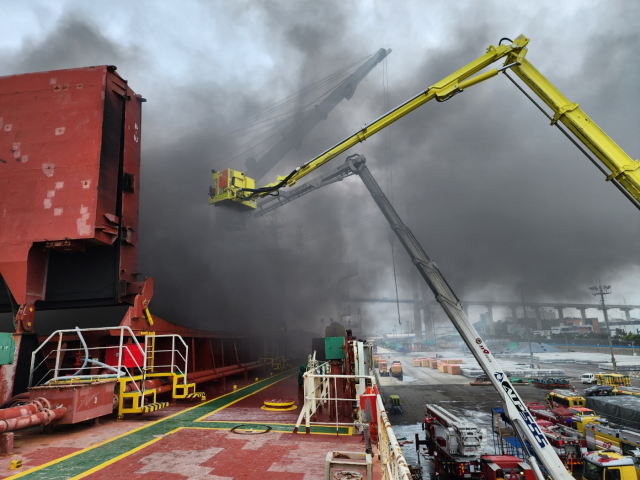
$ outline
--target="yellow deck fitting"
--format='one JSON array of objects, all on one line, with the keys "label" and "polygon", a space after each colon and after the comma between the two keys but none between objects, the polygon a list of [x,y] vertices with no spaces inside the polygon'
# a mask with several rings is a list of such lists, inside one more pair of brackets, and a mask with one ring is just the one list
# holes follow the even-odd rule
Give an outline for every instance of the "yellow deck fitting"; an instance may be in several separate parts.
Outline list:
[{"label": "yellow deck fitting", "polygon": [[206,399],[206,396],[204,392],[193,392],[195,393],[191,393],[187,394],[185,398],[188,399],[194,399],[199,398],[203,401],[207,400]]},{"label": "yellow deck fitting", "polygon": [[142,413],[147,413],[159,410],[163,408],[165,408],[169,406],[169,402],[155,402],[157,403],[153,403],[145,405],[144,405],[142,409]]},{"label": "yellow deck fitting", "polygon": [[273,398],[271,399],[266,399],[261,409],[269,411],[288,411],[295,410],[297,407],[294,400],[290,398]]}]

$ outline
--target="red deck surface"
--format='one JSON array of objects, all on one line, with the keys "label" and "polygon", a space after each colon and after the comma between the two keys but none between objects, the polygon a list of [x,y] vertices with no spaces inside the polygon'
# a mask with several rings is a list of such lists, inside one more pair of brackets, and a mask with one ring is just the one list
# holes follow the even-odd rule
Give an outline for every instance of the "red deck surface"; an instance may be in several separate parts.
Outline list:
[{"label": "red deck surface", "polygon": [[327,452],[334,450],[349,451],[361,451],[364,445],[358,437],[338,437],[322,435],[297,435],[286,433],[272,433],[252,435],[240,435],[220,430],[183,429],[167,436],[161,440],[85,478],[92,479],[107,479],[125,476],[130,479],[193,479],[228,480],[245,478],[271,480],[282,479],[301,480],[324,479],[324,462]]},{"label": "red deck surface", "polygon": [[[272,431],[262,434],[239,434],[230,432],[229,425],[260,423],[294,425],[300,412],[301,400],[295,374],[253,393],[225,404],[217,411],[163,434],[144,444],[132,443],[126,454],[110,459],[106,458],[99,466],[84,471],[82,478],[100,479],[124,477],[128,479],[205,479],[212,480],[253,478],[258,479],[285,479],[300,480],[323,479],[325,458],[329,451],[364,452],[363,436],[351,435],[288,433]],[[125,421],[104,420],[98,427],[88,424],[59,427],[52,435],[39,434],[37,430],[23,431],[16,434],[16,455],[0,457],[0,479],[14,474],[27,474],[27,478],[59,478],[46,469],[29,473],[29,469],[103,442],[119,435],[134,436],[141,426],[157,424],[164,418],[198,404],[172,404],[169,408],[149,415],[125,417]],[[297,409],[289,412],[274,412],[261,410],[264,400],[275,397],[288,397],[296,399]],[[8,470],[10,460],[23,459],[24,467],[18,471]],[[376,454],[374,455],[374,479],[382,478]],[[209,400],[221,394],[219,385],[206,392]],[[240,382],[230,382],[228,390],[233,391],[233,383],[243,388]],[[61,463],[53,470],[59,472],[66,467]],[[108,442],[96,452],[108,449]],[[68,462],[80,457],[72,457]]]}]

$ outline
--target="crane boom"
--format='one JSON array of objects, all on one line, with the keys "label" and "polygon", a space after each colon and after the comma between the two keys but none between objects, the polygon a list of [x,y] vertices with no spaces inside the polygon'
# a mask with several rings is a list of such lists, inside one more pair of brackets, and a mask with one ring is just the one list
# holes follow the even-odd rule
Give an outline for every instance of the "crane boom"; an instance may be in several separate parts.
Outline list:
[{"label": "crane boom", "polygon": [[306,115],[287,133],[266,152],[261,158],[254,162],[247,162],[247,176],[257,181],[264,177],[292,148],[298,148],[303,138],[322,121],[326,119],[330,111],[334,108],[344,99],[350,100],[353,95],[358,84],[381,62],[391,53],[391,49],[381,48],[338,85]]},{"label": "crane boom", "polygon": [[[256,198],[268,195],[285,186],[292,186],[302,178],[350,148],[372,136],[430,100],[445,101],[464,90],[510,69],[553,111],[551,124],[560,127],[558,123],[568,128],[587,149],[580,149],[589,157],[615,186],[619,188],[636,207],[640,208],[640,162],[632,159],[585,114],[576,103],[572,103],[525,59],[529,39],[521,35],[509,44],[490,45],[485,54],[377,119],[314,158],[303,164],[286,176],[278,178],[276,182],[257,189],[253,180],[239,171],[228,170],[213,173],[214,185],[209,203],[232,202],[246,208],[256,208]],[[505,59],[504,66],[480,73],[483,69],[501,59]],[[589,155],[597,156],[597,161]]]},{"label": "crane boom", "polygon": [[323,175],[319,176],[314,179],[287,191],[283,190],[279,192],[280,194],[276,196],[269,196],[264,198],[258,203],[257,210],[254,214],[255,217],[260,217],[300,197],[325,186],[342,180],[357,173],[357,166],[350,160],[342,164],[335,170]]},{"label": "crane boom", "polygon": [[241,172],[226,170],[213,173],[214,186],[211,188],[210,203],[215,204],[222,202],[231,203],[248,208],[256,208],[256,198],[266,196],[286,185],[291,186],[302,178],[350,148],[372,136],[427,102],[434,99],[445,101],[469,87],[496,75],[505,68],[491,70],[473,77],[474,75],[511,52],[516,52],[522,57],[522,51],[529,40],[521,34],[512,44],[489,48],[487,53],[387,113],[368,125],[364,125],[361,129],[298,168],[285,177],[278,177],[278,181],[258,189],[254,188],[255,181]]},{"label": "crane boom", "polygon": [[632,197],[637,207],[640,199],[640,161],[634,160],[619,146],[579,107],[578,103],[572,103],[524,57],[519,64],[513,68],[515,74],[552,110],[553,114],[551,125],[555,125],[559,122],[568,128],[604,165],[608,169],[606,180],[618,184]]},{"label": "crane boom", "polygon": [[[367,167],[365,156],[352,154],[336,172],[331,172],[297,187],[290,192],[290,201],[313,191],[323,186],[344,178],[347,171],[358,175],[421,275],[469,349],[472,353],[500,396],[506,413],[512,422],[523,446],[526,437],[536,456],[528,459],[539,480],[544,478],[536,462],[537,457],[554,480],[575,480],[568,472],[505,374],[466,315],[460,302],[435,263],[427,255],[409,227],[403,222]],[[268,198],[272,210],[283,205]]]}]

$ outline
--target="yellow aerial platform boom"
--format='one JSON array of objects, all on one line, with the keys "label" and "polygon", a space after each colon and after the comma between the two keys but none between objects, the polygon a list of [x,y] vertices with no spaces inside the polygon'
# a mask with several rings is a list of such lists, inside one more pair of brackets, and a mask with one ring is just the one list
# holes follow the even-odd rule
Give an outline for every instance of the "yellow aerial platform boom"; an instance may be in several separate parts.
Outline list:
[{"label": "yellow aerial platform boom", "polygon": [[[559,91],[525,58],[529,39],[520,34],[514,41],[503,38],[497,47],[491,45],[484,55],[387,113],[316,157],[297,168],[286,177],[278,177],[277,182],[255,189],[255,182],[240,172],[228,169],[213,174],[214,185],[209,203],[216,204],[220,202],[232,203],[245,208],[256,208],[256,199],[270,194],[285,186],[292,186],[300,179],[355,145],[367,139],[430,100],[445,101],[469,87],[484,81],[510,69],[552,110],[551,124],[556,125],[571,139],[566,129],[570,130],[586,148],[573,141],[607,177],[636,207],[640,209],[640,161],[633,160],[580,109],[577,103],[572,103]],[[504,66],[482,73],[478,72],[504,58]],[[534,99],[516,84],[535,104]],[[500,44],[506,39],[511,43]]]}]

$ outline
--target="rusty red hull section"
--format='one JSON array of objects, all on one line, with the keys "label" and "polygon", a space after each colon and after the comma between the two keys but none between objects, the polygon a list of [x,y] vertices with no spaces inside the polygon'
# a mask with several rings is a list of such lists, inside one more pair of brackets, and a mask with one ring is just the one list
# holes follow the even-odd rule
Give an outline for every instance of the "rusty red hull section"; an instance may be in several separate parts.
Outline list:
[{"label": "rusty red hull section", "polygon": [[[0,77],[0,203],[3,213],[0,217],[0,272],[18,306],[27,306],[22,315],[33,314],[33,308],[53,308],[130,303],[141,288],[137,278],[137,252],[141,119],[141,100],[115,71],[115,67],[101,66]],[[0,309],[10,311],[10,299],[2,288],[0,295]]]}]

